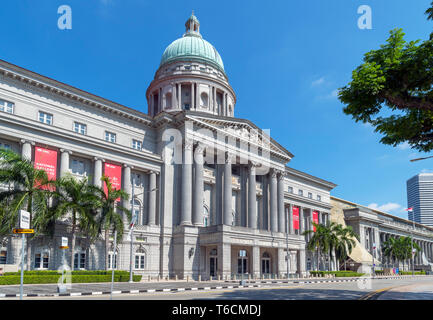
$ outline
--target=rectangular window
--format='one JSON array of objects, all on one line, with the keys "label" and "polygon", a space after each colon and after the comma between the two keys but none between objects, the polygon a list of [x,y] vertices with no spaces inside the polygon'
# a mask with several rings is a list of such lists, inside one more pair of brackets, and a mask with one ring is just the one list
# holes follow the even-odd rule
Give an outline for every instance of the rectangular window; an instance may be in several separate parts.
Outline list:
[{"label": "rectangular window", "polygon": [[87,131],[87,126],[84,124],[76,122],[74,122],[74,131],[81,134],[85,135]]},{"label": "rectangular window", "polygon": [[321,196],[319,195],[317,195],[317,201],[321,201]]},{"label": "rectangular window", "polygon": [[2,148],[6,149],[11,150],[11,148],[10,144],[5,143],[1,143],[0,141],[0,148]]},{"label": "rectangular window", "polygon": [[85,166],[83,161],[74,159],[72,161],[71,170],[73,174],[82,175],[86,174],[85,173]]},{"label": "rectangular window", "polygon": [[298,194],[299,196],[303,196],[303,190],[298,190]]},{"label": "rectangular window", "polygon": [[0,100],[0,111],[10,113],[12,114],[13,112],[14,104],[11,102],[5,101],[1,99]]},{"label": "rectangular window", "polygon": [[141,150],[142,148],[142,142],[134,139],[132,141],[132,148],[137,150]]},{"label": "rectangular window", "polygon": [[293,187],[288,186],[290,187],[288,187],[288,192],[291,193],[293,193]]},{"label": "rectangular window", "polygon": [[35,258],[34,267],[36,269],[48,269],[49,265],[49,254],[47,253],[37,253],[39,254],[35,254]]},{"label": "rectangular window", "polygon": [[75,253],[74,258],[74,269],[79,269],[77,268],[84,269],[85,269],[85,253]]},{"label": "rectangular window", "polygon": [[114,269],[117,269],[117,258],[118,254],[114,255],[111,251],[111,253],[109,253],[108,260],[108,269],[113,269],[112,264],[114,265]]},{"label": "rectangular window", "polygon": [[5,250],[1,250],[0,253],[0,264],[6,264],[7,262],[7,251]]},{"label": "rectangular window", "polygon": [[111,132],[106,131],[105,134],[105,140],[110,142],[115,143],[116,141],[116,134]]},{"label": "rectangular window", "polygon": [[46,113],[41,111],[39,111],[39,121],[46,124],[51,125],[52,125],[53,119],[53,115],[51,114]]},{"label": "rectangular window", "polygon": [[311,194],[309,191],[308,196],[308,198],[311,199],[313,198],[312,192]]}]

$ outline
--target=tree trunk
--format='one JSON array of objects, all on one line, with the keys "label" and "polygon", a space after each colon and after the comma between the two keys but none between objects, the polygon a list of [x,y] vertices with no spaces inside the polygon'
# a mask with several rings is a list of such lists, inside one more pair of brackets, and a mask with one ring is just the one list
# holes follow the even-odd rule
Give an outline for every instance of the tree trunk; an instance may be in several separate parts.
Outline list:
[{"label": "tree trunk", "polygon": [[109,230],[108,227],[105,231],[105,270],[108,270],[108,258],[109,242]]},{"label": "tree trunk", "polygon": [[332,255],[331,248],[329,251],[329,255],[328,268],[329,271],[333,271],[330,269],[332,269],[331,267]]},{"label": "tree trunk", "polygon": [[320,248],[318,248],[317,253],[317,262],[316,271],[319,271],[320,269]]},{"label": "tree trunk", "polygon": [[76,233],[75,235],[76,225],[75,212],[73,212],[72,215],[72,226],[71,233],[72,237],[71,244],[71,264],[70,268],[72,272],[74,269],[75,251],[75,247]]}]

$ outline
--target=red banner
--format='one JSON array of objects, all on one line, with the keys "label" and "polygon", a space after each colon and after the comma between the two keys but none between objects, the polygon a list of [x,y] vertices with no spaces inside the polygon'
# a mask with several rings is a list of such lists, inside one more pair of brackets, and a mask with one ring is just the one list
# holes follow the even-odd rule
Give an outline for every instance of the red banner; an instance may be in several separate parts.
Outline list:
[{"label": "red banner", "polygon": [[294,230],[299,230],[299,207],[297,207],[293,206],[292,209],[293,225]]},{"label": "red banner", "polygon": [[[314,223],[319,224],[318,213],[318,211],[313,211],[312,214],[312,218]],[[317,227],[313,226],[313,231],[316,232],[316,228]]]},{"label": "red banner", "polygon": [[[109,179],[109,180],[112,185],[112,189],[115,190],[120,190],[121,188],[121,176],[122,168],[121,166],[108,163],[105,163],[104,171],[105,177],[106,175]],[[106,195],[107,193],[107,187],[105,183],[104,184],[104,191]],[[120,198],[116,200],[119,202]]]},{"label": "red banner", "polygon": [[[43,170],[47,173],[48,178],[51,180],[55,180],[57,171],[57,151],[52,150],[40,147],[35,147],[35,155],[34,166],[36,169]],[[44,185],[43,189],[48,189],[48,187]]]}]

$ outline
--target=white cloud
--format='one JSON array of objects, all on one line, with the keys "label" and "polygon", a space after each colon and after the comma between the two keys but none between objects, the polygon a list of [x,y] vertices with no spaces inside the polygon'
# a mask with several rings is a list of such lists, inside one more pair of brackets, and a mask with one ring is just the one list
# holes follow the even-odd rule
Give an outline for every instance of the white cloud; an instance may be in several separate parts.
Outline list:
[{"label": "white cloud", "polygon": [[410,146],[408,142],[404,142],[404,143],[398,145],[397,148],[401,150],[405,150],[410,149]]},{"label": "white cloud", "polygon": [[372,203],[369,205],[368,206],[369,208],[381,211],[388,213],[399,214],[405,213],[406,211],[404,207],[397,203],[394,203],[390,202],[382,205],[378,205],[377,203]]},{"label": "white cloud", "polygon": [[325,81],[324,77],[322,77],[318,79],[313,81],[311,84],[313,86],[315,86],[322,85]]}]

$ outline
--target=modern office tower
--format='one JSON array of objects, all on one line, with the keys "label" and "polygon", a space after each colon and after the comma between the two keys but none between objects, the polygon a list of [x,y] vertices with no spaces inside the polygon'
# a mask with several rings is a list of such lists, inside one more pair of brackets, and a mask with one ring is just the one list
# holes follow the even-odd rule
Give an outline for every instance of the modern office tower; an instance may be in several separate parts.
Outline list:
[{"label": "modern office tower", "polygon": [[433,173],[421,173],[407,180],[407,190],[408,208],[413,208],[413,212],[408,214],[408,219],[429,226],[433,226]]}]

